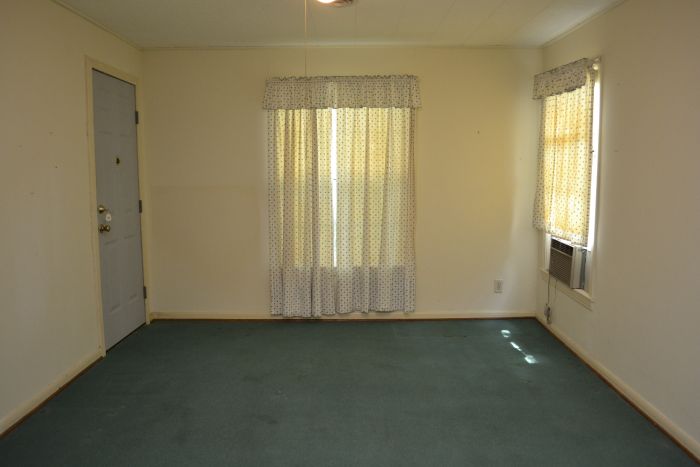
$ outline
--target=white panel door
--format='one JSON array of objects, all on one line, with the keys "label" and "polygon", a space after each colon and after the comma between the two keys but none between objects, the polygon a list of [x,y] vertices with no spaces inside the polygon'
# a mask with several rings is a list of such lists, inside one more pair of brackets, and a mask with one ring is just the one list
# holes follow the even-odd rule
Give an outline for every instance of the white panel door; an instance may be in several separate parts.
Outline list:
[{"label": "white panel door", "polygon": [[93,69],[93,99],[97,196],[101,275],[105,343],[107,350],[145,322],[145,295],[142,258],[136,129],[135,86]]}]

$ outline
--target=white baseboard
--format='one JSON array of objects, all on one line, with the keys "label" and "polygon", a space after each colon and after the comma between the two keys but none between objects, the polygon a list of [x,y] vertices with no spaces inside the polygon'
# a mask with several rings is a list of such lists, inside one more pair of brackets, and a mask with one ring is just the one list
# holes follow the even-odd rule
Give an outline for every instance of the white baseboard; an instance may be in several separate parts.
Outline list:
[{"label": "white baseboard", "polygon": [[696,440],[677,425],[655,406],[598,361],[590,356],[584,349],[555,325],[548,325],[541,313],[536,315],[540,323],[548,329],[582,360],[592,368],[613,387],[650,419],[665,431],[681,445],[696,457],[696,461],[700,456],[700,441]]},{"label": "white baseboard", "polygon": [[[438,319],[494,319],[517,318],[535,318],[536,312],[527,310],[501,311],[486,310],[482,311],[467,310],[461,311],[419,311],[408,313],[395,312],[391,313],[374,312],[370,313],[353,313],[329,316],[318,318],[320,320],[415,320]],[[249,312],[231,311],[155,311],[150,314],[150,320],[175,320],[179,319],[198,320],[281,320],[287,318],[272,315],[266,311]]]},{"label": "white baseboard", "polygon": [[77,376],[83,371],[103,356],[102,351],[96,350],[95,352],[83,358],[72,367],[61,374],[42,390],[20,405],[0,419],[0,436],[8,430],[42,404],[64,386]]}]

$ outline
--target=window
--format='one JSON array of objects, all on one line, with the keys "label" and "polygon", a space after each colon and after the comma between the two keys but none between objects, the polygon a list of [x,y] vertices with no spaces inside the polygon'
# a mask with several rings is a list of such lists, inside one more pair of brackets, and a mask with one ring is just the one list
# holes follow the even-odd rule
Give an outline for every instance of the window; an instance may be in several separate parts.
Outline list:
[{"label": "window", "polygon": [[330,77],[280,78],[268,80],[264,105],[268,112],[269,226],[270,230],[271,300],[272,313],[287,316],[316,316],[357,311],[413,311],[415,304],[413,138],[415,110],[419,105],[416,78],[407,76],[385,77]]},{"label": "window", "polygon": [[583,283],[587,285],[586,290],[590,293],[590,276],[592,253],[594,241],[598,151],[599,105],[600,88],[598,77],[598,62],[584,59],[537,76],[535,80],[535,98],[542,98],[542,111],[538,165],[538,180],[533,219],[534,226],[545,233],[545,256],[547,263],[551,237],[587,251]]}]

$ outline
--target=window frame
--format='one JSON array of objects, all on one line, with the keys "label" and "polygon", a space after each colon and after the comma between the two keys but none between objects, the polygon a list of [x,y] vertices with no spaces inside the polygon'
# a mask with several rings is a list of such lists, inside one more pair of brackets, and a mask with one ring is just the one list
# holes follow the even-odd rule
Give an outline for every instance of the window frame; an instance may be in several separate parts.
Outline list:
[{"label": "window frame", "polygon": [[[593,65],[595,71],[594,80],[591,131],[592,139],[591,144],[592,160],[589,207],[589,225],[587,245],[583,248],[587,251],[584,274],[585,278],[585,285],[583,289],[572,289],[566,284],[562,284],[564,293],[590,310],[594,301],[594,287],[596,256],[597,250],[595,244],[597,235],[598,193],[599,189],[601,115],[601,72],[600,59],[596,58]],[[549,262],[551,239],[554,238],[559,241],[569,244],[569,242],[543,231],[541,235],[540,245],[543,249],[541,271],[546,279],[549,280]],[[559,282],[555,281],[555,290]]]}]

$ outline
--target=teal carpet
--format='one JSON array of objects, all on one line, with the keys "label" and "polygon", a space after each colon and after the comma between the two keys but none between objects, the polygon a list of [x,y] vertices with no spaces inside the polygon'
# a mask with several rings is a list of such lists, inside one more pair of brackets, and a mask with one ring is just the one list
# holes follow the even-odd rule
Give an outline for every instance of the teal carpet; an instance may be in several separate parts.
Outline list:
[{"label": "teal carpet", "polygon": [[534,320],[474,320],[417,322],[157,322],[134,333],[108,353],[106,357],[13,431],[0,439],[0,466],[182,466],[186,465],[293,466],[692,466],[695,462],[621,398]]}]

